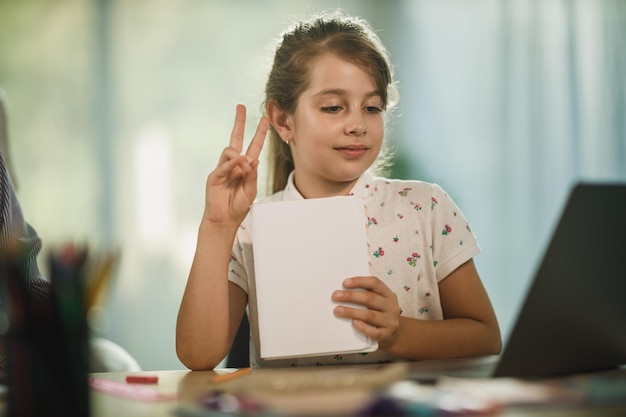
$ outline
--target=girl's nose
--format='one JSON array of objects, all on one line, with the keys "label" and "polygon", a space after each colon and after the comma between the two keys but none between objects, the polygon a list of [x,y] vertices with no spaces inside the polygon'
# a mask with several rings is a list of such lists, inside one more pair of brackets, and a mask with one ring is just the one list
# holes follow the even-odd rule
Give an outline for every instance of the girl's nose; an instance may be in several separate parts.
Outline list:
[{"label": "girl's nose", "polygon": [[367,132],[367,127],[363,124],[357,124],[359,125],[354,125],[350,130],[350,134],[359,137],[365,135]]},{"label": "girl's nose", "polygon": [[350,135],[353,135],[359,137],[365,135],[367,132],[367,125],[365,120],[363,116],[359,114],[356,114],[350,119],[349,124],[349,128],[348,130]]}]

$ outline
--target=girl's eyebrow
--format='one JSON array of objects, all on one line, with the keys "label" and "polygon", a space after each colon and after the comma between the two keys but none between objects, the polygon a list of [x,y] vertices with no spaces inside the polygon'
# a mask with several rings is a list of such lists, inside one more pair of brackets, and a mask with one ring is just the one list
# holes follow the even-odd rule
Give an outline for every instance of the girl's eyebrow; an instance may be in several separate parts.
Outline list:
[{"label": "girl's eyebrow", "polygon": [[[330,95],[343,96],[348,95],[348,91],[344,89],[336,88],[333,88],[329,89],[325,89],[320,91],[313,95],[316,96],[321,96]],[[378,91],[372,91],[365,94],[365,98],[373,97],[377,96],[382,97],[382,94]]]}]

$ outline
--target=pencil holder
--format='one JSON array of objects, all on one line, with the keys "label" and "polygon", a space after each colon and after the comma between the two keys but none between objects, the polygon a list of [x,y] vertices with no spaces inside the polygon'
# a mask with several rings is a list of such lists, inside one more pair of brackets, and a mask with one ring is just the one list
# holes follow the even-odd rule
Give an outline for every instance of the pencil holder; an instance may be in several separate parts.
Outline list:
[{"label": "pencil holder", "polygon": [[89,410],[87,329],[85,318],[79,268],[74,264],[51,262],[50,282],[28,279],[23,257],[4,254],[0,257],[0,272],[3,302],[9,318],[9,326],[6,337],[6,362],[8,385],[6,417],[55,416],[89,416]]}]

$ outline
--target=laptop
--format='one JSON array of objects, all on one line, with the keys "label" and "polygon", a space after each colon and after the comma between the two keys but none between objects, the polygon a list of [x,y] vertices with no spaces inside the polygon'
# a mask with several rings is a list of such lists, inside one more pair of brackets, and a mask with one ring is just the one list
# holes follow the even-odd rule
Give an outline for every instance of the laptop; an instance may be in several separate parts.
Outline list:
[{"label": "laptop", "polygon": [[417,380],[433,380],[441,376],[470,377],[501,377],[542,378],[612,369],[626,364],[626,184],[594,184],[578,183],[572,190],[521,308],[501,355],[447,360],[419,361],[410,364],[409,378]]}]

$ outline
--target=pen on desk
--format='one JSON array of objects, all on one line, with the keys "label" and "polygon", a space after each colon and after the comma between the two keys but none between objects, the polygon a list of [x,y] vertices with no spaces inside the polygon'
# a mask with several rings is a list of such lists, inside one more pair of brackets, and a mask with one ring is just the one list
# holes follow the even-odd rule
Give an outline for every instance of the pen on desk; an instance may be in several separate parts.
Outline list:
[{"label": "pen on desk", "polygon": [[251,369],[249,368],[241,368],[233,372],[214,376],[211,380],[215,383],[219,383],[223,382],[242,376],[249,374]]},{"label": "pen on desk", "polygon": [[130,375],[126,376],[126,382],[129,383],[141,383],[146,384],[157,383],[158,381],[158,376],[152,375]]}]

